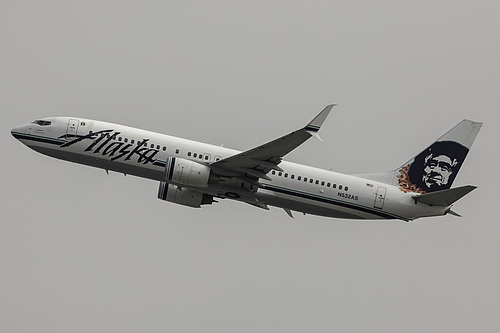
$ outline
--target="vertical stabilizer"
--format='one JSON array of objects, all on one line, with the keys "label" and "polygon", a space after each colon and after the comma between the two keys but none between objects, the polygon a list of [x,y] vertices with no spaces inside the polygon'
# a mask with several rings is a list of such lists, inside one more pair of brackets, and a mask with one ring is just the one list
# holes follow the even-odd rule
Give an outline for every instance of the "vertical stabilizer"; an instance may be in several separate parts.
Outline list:
[{"label": "vertical stabilizer", "polygon": [[428,193],[448,189],[450,188],[464,161],[483,123],[468,120],[463,120],[458,124],[438,139],[430,146],[395,170],[385,173],[357,175],[364,178],[383,182],[399,187],[403,192]]},{"label": "vertical stabilizer", "polygon": [[426,149],[408,161],[395,171],[395,185],[399,186],[401,190],[409,192],[426,193],[442,190],[450,188],[464,161],[483,123],[467,120],[463,120]]}]

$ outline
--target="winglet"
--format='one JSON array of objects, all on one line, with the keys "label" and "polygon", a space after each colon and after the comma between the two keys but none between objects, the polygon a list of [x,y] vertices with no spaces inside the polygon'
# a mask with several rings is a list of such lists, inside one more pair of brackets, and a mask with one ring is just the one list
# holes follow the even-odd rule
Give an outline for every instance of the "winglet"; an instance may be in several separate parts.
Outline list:
[{"label": "winglet", "polygon": [[332,109],[336,104],[332,104],[327,106],[309,123],[307,125],[304,129],[308,131],[309,132],[314,132],[312,133],[319,131],[320,128],[323,123],[326,119]]}]

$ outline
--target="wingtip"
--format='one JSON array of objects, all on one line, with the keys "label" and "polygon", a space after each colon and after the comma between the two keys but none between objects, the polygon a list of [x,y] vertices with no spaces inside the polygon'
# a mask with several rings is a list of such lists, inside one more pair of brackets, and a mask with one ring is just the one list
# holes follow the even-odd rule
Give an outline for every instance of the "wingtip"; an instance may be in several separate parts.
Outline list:
[{"label": "wingtip", "polygon": [[464,122],[468,122],[469,123],[473,126],[477,126],[481,127],[484,123],[479,121],[475,121],[470,119],[463,119]]},{"label": "wingtip", "polygon": [[323,112],[325,112],[325,111],[329,113],[332,109],[332,108],[336,106],[338,104],[330,104],[328,105],[324,108],[320,114]]}]

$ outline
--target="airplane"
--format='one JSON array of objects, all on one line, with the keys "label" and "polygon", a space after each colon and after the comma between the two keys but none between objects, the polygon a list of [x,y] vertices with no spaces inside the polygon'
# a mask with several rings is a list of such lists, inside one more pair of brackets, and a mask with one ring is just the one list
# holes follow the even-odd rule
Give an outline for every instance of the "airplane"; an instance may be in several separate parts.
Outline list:
[{"label": "airplane", "polygon": [[467,120],[463,120],[420,153],[392,171],[367,174],[345,174],[286,161],[282,158],[312,136],[321,141],[318,132],[335,104],[327,106],[305,126],[279,138],[249,150],[241,151],[102,121],[73,117],[47,117],[13,128],[11,134],[19,141],[39,153],[56,158],[102,169],[145,178],[159,182],[158,199],[194,208],[215,203],[217,199],[230,199],[246,203],[269,211],[269,206],[282,208],[290,217],[294,218],[293,212],[335,218],[377,220],[383,219],[400,220],[408,222],[419,218],[449,214],[461,216],[450,209],[455,202],[476,188],[470,185],[450,188],[483,123]]}]

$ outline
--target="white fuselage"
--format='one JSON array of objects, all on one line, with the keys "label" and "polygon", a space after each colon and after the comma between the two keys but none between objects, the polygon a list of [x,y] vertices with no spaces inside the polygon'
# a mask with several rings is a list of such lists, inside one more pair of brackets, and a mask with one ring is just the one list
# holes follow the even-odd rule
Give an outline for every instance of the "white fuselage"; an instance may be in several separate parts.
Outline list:
[{"label": "white fuselage", "polygon": [[[201,189],[194,187],[190,188],[216,197],[234,199],[264,208],[268,205],[284,208],[289,211],[294,211],[323,216],[356,219],[399,219],[407,221],[426,216],[444,215],[450,207],[434,206],[416,202],[410,193],[403,192],[398,187],[367,179],[320,169],[304,165],[283,161],[279,166],[283,171],[274,171],[267,173],[271,180],[260,179],[261,188],[249,190],[236,178],[221,176],[217,181]],[[165,171],[167,160],[171,157],[180,158],[208,166],[212,163],[240,152],[235,150],[111,123],[79,118],[61,117],[43,118],[51,125],[37,124],[28,124],[13,129],[12,134],[20,141],[34,150],[46,155],[65,160],[162,182],[165,182]]]}]

